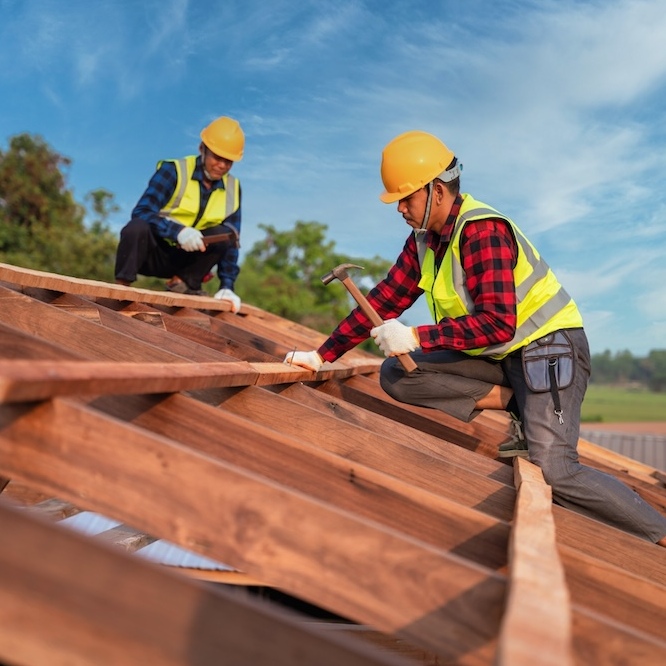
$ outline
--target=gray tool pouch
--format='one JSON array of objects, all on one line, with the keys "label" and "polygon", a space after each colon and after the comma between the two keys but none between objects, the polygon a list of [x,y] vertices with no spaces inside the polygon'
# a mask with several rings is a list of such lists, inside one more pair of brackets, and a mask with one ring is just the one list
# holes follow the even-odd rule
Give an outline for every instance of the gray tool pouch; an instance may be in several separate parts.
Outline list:
[{"label": "gray tool pouch", "polygon": [[573,346],[565,330],[559,330],[532,342],[523,348],[522,359],[525,381],[532,392],[543,392],[567,388],[573,381],[575,367]]}]

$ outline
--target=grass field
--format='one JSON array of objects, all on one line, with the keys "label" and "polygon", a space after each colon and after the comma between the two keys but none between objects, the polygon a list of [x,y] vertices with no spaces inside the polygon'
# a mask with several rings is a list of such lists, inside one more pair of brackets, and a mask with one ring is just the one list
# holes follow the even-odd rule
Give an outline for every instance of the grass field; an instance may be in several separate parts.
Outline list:
[{"label": "grass field", "polygon": [[602,422],[607,423],[653,421],[666,421],[666,393],[656,393],[641,389],[620,388],[611,386],[591,384],[588,389],[582,407],[582,422]]}]

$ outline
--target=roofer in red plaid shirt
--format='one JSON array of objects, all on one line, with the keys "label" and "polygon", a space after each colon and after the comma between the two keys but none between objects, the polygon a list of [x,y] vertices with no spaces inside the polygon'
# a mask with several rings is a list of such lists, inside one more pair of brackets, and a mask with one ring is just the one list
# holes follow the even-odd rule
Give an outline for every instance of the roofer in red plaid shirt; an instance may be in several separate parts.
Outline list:
[{"label": "roofer in red plaid shirt", "polygon": [[[541,469],[557,503],[666,547],[666,518],[617,478],[580,464],[577,451],[581,407],[590,373],[590,354],[580,311],[537,250],[510,218],[459,190],[462,166],[451,150],[432,134],[412,130],[393,139],[383,150],[381,172],[385,190],[379,197],[386,203],[397,203],[397,210],[412,230],[390,272],[366,297],[385,323],[375,327],[359,307],[343,320],[318,350],[289,352],[284,362],[317,372],[325,361],[332,362],[371,335],[387,358],[381,367],[380,386],[397,401],[433,408],[468,422],[485,408],[510,411],[517,436],[499,447],[498,457],[526,456]],[[435,323],[409,327],[396,319],[424,294]],[[407,373],[398,358],[408,353],[418,367]]]}]

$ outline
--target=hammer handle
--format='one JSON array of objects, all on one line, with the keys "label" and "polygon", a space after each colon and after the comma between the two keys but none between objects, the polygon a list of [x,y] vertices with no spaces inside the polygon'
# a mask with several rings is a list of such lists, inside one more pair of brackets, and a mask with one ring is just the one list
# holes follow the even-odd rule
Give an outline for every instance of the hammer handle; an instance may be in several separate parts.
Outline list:
[{"label": "hammer handle", "polygon": [[[352,280],[349,277],[342,280],[343,283],[366,316],[367,316],[374,326],[379,326],[384,323],[380,316],[374,309],[367,299]],[[414,370],[418,367],[415,362],[409,354],[401,354],[396,356],[407,373]]]},{"label": "hammer handle", "polygon": [[212,243],[214,243],[229,240],[233,236],[232,232],[224,232],[226,233],[214,234],[206,236],[203,236],[203,241],[206,246]]}]

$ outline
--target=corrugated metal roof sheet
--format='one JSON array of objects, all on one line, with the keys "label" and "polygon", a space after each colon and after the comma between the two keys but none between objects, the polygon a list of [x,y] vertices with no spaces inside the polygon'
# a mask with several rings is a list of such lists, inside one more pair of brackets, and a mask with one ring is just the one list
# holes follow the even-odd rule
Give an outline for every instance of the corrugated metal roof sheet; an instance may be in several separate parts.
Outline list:
[{"label": "corrugated metal roof sheet", "polygon": [[[175,544],[162,540],[158,540],[137,551],[138,556],[163,565],[213,571],[233,571],[233,568],[187,550]],[[88,535],[94,536],[111,529],[121,524],[120,522],[88,511],[84,511],[61,521],[62,525]]]},{"label": "corrugated metal roof sheet", "polygon": [[660,470],[666,472],[666,436],[636,433],[605,431],[607,430],[595,430],[591,428],[581,428],[581,437],[622,455]]}]

